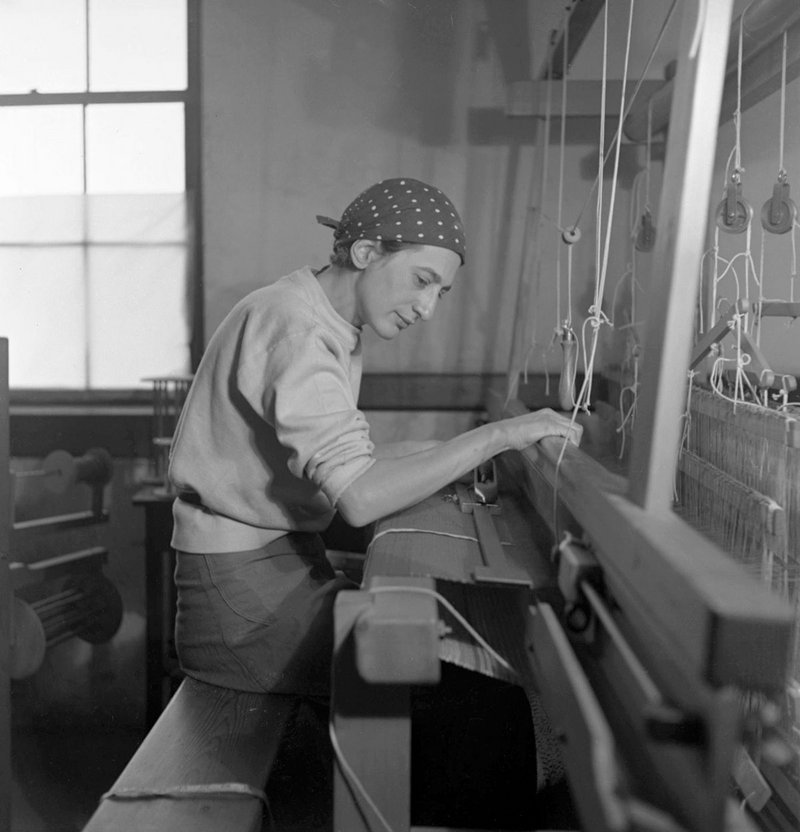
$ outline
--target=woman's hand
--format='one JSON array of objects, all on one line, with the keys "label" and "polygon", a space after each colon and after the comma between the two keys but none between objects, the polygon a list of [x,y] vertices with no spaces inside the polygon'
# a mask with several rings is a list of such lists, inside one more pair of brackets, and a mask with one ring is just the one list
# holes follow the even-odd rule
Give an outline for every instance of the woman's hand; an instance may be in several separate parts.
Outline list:
[{"label": "woman's hand", "polygon": [[516,450],[521,450],[547,436],[554,436],[567,437],[572,444],[579,446],[584,427],[576,423],[573,424],[571,418],[546,408],[505,420],[498,423],[505,430],[510,447]]}]

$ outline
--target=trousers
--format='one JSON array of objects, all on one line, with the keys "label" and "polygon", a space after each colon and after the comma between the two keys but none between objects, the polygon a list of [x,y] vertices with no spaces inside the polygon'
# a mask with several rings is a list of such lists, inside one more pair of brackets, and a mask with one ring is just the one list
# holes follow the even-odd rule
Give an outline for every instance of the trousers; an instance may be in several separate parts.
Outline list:
[{"label": "trousers", "polygon": [[177,590],[175,641],[180,667],[185,674],[208,683],[237,690],[313,696],[329,696],[333,635],[332,605],[338,590],[358,587],[349,580],[336,574],[325,556],[325,547],[318,534],[290,533],[256,550],[221,553],[176,553],[175,583]]}]

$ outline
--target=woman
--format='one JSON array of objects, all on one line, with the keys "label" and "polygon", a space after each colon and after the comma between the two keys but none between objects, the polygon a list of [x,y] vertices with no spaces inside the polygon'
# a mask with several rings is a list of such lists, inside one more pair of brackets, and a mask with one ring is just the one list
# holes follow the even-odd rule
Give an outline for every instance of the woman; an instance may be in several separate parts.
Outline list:
[{"label": "woman", "polygon": [[362,526],[423,499],[503,450],[523,448],[550,434],[580,439],[580,428],[549,410],[484,425],[445,442],[401,443],[381,448],[370,441],[368,424],[357,406],[362,363],[360,332],[367,325],[385,340],[434,315],[438,303],[452,287],[465,258],[464,231],[456,209],[441,191],[415,179],[387,179],[365,190],[345,210],[340,221],[317,217],[335,230],[331,264],[315,271],[306,266],[240,300],[214,334],[199,366],[177,428],[171,452],[170,475],[180,495],[174,504],[177,604],[176,645],[183,672],[200,680],[235,689],[316,696],[329,694],[333,599],[337,591],[350,583],[334,574],[319,536],[337,510],[350,525]]}]

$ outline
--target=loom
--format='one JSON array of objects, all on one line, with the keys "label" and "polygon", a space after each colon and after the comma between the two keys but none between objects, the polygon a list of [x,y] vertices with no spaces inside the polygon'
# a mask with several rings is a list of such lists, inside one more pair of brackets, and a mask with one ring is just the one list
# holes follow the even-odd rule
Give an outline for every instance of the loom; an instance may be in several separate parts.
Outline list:
[{"label": "loom", "polygon": [[56,450],[47,455],[39,467],[11,472],[12,482],[42,483],[46,491],[60,497],[79,484],[89,488],[89,508],[15,521],[11,523],[11,545],[12,557],[9,567],[12,585],[15,591],[11,612],[9,654],[9,674],[12,679],[22,679],[32,675],[41,667],[47,650],[76,637],[95,645],[109,641],[117,631],[122,619],[122,600],[115,586],[101,571],[109,553],[103,546],[88,546],[53,556],[42,555],[44,538],[54,533],[75,531],[106,523],[108,518],[103,491],[113,475],[112,459],[106,450],[94,447],[78,458],[63,450]]},{"label": "loom", "polygon": [[[521,684],[527,690],[543,750],[554,736],[583,829],[593,832],[640,830],[794,830],[800,817],[798,780],[797,595],[797,468],[794,418],[759,406],[718,401],[712,393],[692,385],[689,408],[674,391],[686,389],[694,336],[686,299],[696,297],[719,107],[723,94],[732,6],[728,0],[684,6],[678,71],[668,90],[672,110],[657,235],[652,223],[639,227],[641,250],[653,249],[653,292],[638,376],[631,385],[637,411],[627,477],[611,472],[588,453],[552,438],[498,460],[499,488],[494,513],[482,502],[479,475],[465,494],[463,483],[377,525],[361,591],[342,593],[337,601],[332,736],[336,753],[335,828],[351,830],[409,830],[410,685],[437,683],[442,659]],[[508,392],[487,403],[491,418],[519,415],[526,409],[516,398],[518,375],[530,350],[524,324],[516,324]],[[752,216],[733,178],[717,219],[725,232],[737,233]],[[752,14],[759,35],[776,22],[775,3],[761,3]],[[788,192],[781,188],[767,221],[780,233]],[[749,381],[758,396],[777,381],[760,370]],[[663,98],[646,109],[647,136],[663,113]],[[697,359],[698,365],[731,329],[725,321]],[[533,286],[521,286],[519,308],[526,313]],[[575,409],[589,437],[598,422]],[[731,29],[731,43],[744,41],[741,22]],[[632,126],[646,120],[634,112]]]}]

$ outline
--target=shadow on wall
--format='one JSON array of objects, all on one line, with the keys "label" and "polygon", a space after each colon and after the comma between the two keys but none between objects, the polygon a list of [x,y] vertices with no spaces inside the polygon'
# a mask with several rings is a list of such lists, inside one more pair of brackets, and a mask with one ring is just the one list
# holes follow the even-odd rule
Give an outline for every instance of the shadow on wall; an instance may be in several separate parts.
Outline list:
[{"label": "shadow on wall", "polygon": [[443,146],[452,143],[454,124],[454,92],[457,88],[457,76],[459,40],[457,24],[458,4],[455,0],[416,0],[413,4],[396,0],[341,0],[335,3],[319,3],[312,0],[299,0],[307,7],[330,18],[335,27],[328,56],[311,55],[302,84],[303,99],[316,120],[333,128],[355,118],[396,134],[415,137],[422,145]]}]

